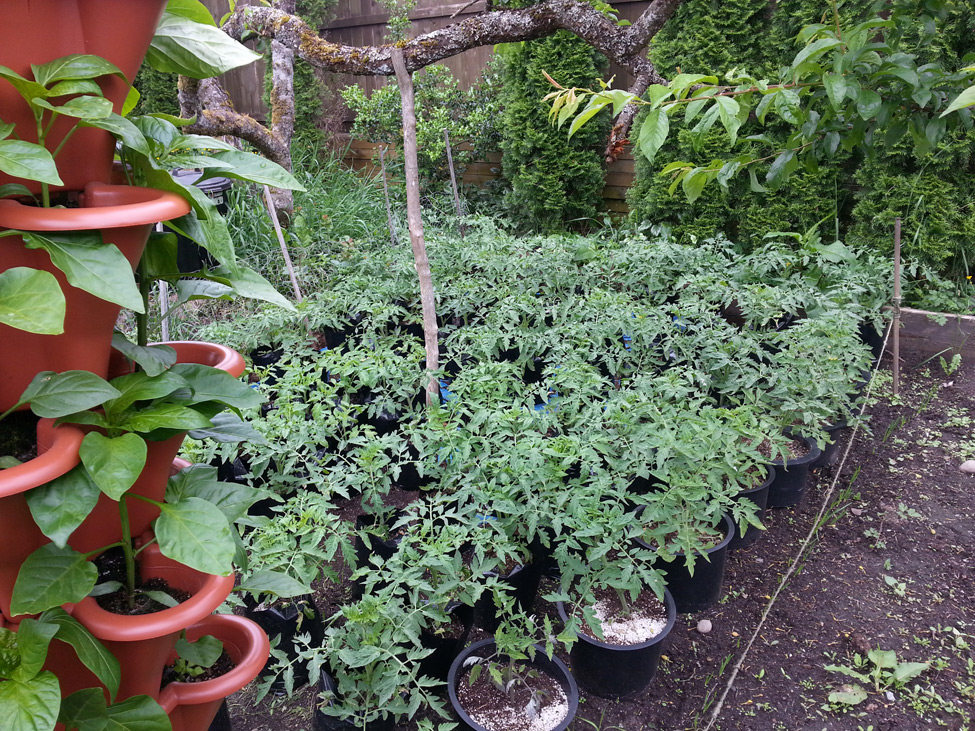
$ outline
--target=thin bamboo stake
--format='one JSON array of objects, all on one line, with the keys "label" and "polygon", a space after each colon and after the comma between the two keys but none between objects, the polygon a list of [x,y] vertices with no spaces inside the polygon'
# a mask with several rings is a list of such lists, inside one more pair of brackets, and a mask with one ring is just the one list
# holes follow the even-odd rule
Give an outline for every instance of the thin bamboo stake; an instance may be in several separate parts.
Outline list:
[{"label": "thin bamboo stake", "polygon": [[463,217],[461,203],[459,196],[457,182],[456,178],[448,129],[443,129],[446,145],[446,151],[456,213],[458,220],[460,233],[463,241],[465,234],[465,225],[463,221]]},{"label": "thin bamboo stake", "polygon": [[900,358],[899,337],[901,298],[901,220],[898,216],[895,220],[894,239],[894,285],[892,331],[892,355],[893,359],[892,372],[893,381],[892,386],[892,396],[897,396],[899,392]]},{"label": "thin bamboo stake", "polygon": [[164,280],[158,280],[161,333],[161,337],[164,342],[169,341],[169,325],[168,321],[169,313],[169,290],[168,283]]},{"label": "thin bamboo stake", "polygon": [[438,328],[436,318],[434,291],[431,272],[425,244],[420,204],[414,93],[411,76],[406,68],[402,48],[394,47],[390,53],[402,99],[402,115],[404,134],[404,164],[406,184],[408,224],[420,289],[428,381],[426,385],[426,401],[428,406],[439,400],[439,383],[432,373],[439,368]]},{"label": "thin bamboo stake", "polygon": [[379,151],[380,153],[381,170],[385,200],[385,204],[391,241],[391,245],[395,247],[397,244],[394,222],[390,201],[385,160],[385,147],[380,147]]},{"label": "thin bamboo stake", "polygon": [[303,298],[292,263],[288,249],[279,223],[275,206],[272,199],[270,190],[268,186],[263,185],[265,203],[271,219],[283,256],[297,302],[302,302]]}]

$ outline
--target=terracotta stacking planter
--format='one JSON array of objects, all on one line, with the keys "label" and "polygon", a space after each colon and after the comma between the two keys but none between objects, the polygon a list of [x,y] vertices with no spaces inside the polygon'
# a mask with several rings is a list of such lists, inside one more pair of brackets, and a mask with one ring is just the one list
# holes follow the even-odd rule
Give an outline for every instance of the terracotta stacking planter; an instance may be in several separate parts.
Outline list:
[{"label": "terracotta stacking planter", "polygon": [[221,614],[208,617],[187,629],[187,638],[192,642],[204,635],[211,635],[222,642],[225,651],[236,666],[231,671],[220,677],[200,682],[174,682],[165,686],[159,696],[159,703],[168,714],[174,731],[206,731],[210,728],[223,700],[244,687],[260,673],[269,655],[270,644],[267,636],[256,623],[242,617]]},{"label": "terracotta stacking planter", "polygon": [[4,544],[0,555],[0,616],[11,619],[10,600],[16,578],[22,564],[32,552],[49,542],[33,522],[25,497],[25,493],[67,473],[80,462],[78,451],[85,432],[72,424],[55,427],[53,419],[41,419],[37,427],[37,457],[20,465],[0,471],[0,538]]},{"label": "terracotta stacking planter", "polygon": [[[101,56],[118,67],[130,82],[134,79],[148,48],[166,4],[166,0],[6,0],[3,4],[3,21],[0,25],[0,63],[27,78],[33,78],[30,64],[41,65],[70,54],[91,54]],[[81,190],[91,181],[109,182],[115,147],[114,138],[106,131],[91,128],[76,130],[57,156],[58,169],[66,190]],[[15,126],[17,138],[37,143],[36,124],[29,108],[11,84],[0,79],[0,119]],[[97,81],[104,95],[113,103],[114,111],[120,113],[129,88],[126,81],[116,76],[104,76]],[[47,139],[48,149],[55,150],[76,120],[63,116],[55,124]],[[41,184],[0,174],[0,185],[15,182],[26,185],[36,195]]]},{"label": "terracotta stacking planter", "polygon": [[[139,477],[128,493],[134,495],[140,495],[162,503],[173,463],[185,437],[185,432],[159,442],[147,441],[147,462]],[[117,502],[101,494],[95,508],[67,541],[77,551],[89,552],[121,540],[122,532]],[[219,344],[199,342],[169,342],[164,344],[176,349],[178,363],[191,363],[211,366],[223,370],[235,377],[242,375],[245,365],[242,356],[232,349]],[[159,508],[141,500],[134,499],[127,502],[132,535],[140,535],[150,529],[151,523],[159,516]]]},{"label": "terracotta stacking planter", "polygon": [[[37,373],[44,371],[88,370],[102,377],[107,377],[111,340],[120,306],[69,285],[62,272],[53,266],[47,251],[27,249],[20,236],[0,238],[0,272],[17,267],[26,267],[50,272],[56,277],[66,298],[66,311],[63,334],[57,335],[38,335],[0,324],[0,335],[5,353],[17,354],[17,358],[5,358],[0,373],[0,413],[12,407]],[[152,227],[158,222],[177,218],[189,212],[189,204],[177,194],[152,189],[91,183],[84,188],[81,208],[73,209],[32,207],[10,200],[0,200],[0,228],[38,232],[99,231],[105,241],[116,245],[135,270]]]},{"label": "terracotta stacking planter", "polygon": [[[163,556],[157,545],[152,544],[139,554],[140,572],[143,579],[158,578],[165,580],[169,585],[190,594],[190,598],[176,606],[146,615],[119,615],[101,608],[94,598],[87,597],[73,607],[71,614],[89,630],[120,661],[121,681],[118,696],[119,701],[142,693],[158,700],[163,671],[182,632],[211,614],[222,604],[233,588],[235,577],[203,574]],[[53,643],[46,666],[57,671],[63,697],[79,689],[100,686],[98,679],[79,663],[72,649],[62,643]]]}]

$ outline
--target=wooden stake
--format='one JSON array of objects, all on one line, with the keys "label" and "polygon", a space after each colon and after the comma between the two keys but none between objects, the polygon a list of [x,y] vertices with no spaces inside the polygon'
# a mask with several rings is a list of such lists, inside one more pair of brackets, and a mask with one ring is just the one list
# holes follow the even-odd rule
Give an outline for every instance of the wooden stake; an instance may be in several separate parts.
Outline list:
[{"label": "wooden stake", "polygon": [[455,209],[459,224],[459,228],[462,240],[464,239],[465,233],[461,203],[459,196],[455,171],[452,156],[452,151],[450,142],[448,129],[443,129],[446,145],[446,151],[454,200],[455,204]]},{"label": "wooden stake", "polygon": [[426,401],[429,406],[439,400],[439,384],[433,374],[439,367],[438,331],[433,283],[425,243],[420,204],[414,93],[411,77],[406,67],[402,49],[395,46],[390,53],[402,100],[402,115],[404,134],[404,164],[406,183],[408,224],[420,289],[428,381],[426,387]]},{"label": "wooden stake", "polygon": [[162,342],[169,341],[169,323],[168,321],[169,311],[168,303],[169,293],[168,283],[164,280],[158,280],[161,334]]},{"label": "wooden stake", "polygon": [[899,340],[901,297],[901,220],[898,216],[895,220],[894,239],[894,285],[892,329],[892,355],[893,359],[892,372],[892,395],[897,396],[899,392],[899,373],[900,369]]},{"label": "wooden stake", "polygon": [[391,245],[395,247],[397,244],[393,216],[390,202],[386,168],[385,161],[385,146],[379,148],[385,202],[389,231],[390,231]]},{"label": "wooden stake", "polygon": [[268,186],[264,184],[263,188],[265,201],[282,253],[297,302],[302,302],[303,298],[292,263],[288,249],[279,223],[275,206],[272,199],[270,190]]}]

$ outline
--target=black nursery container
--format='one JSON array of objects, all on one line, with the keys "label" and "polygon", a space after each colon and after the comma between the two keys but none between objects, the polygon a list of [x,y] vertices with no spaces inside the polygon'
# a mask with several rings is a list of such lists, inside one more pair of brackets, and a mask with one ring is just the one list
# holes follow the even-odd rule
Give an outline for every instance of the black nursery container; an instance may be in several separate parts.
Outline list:
[{"label": "black nursery container", "polygon": [[[466,678],[465,660],[472,656],[487,658],[494,654],[496,649],[493,637],[473,643],[463,650],[455,659],[450,668],[447,680],[447,688],[451,704],[460,721],[460,727],[472,731],[488,731],[485,727],[474,721],[461,705],[457,691],[458,684]],[[535,657],[529,664],[539,671],[555,680],[562,688],[568,701],[568,712],[562,722],[550,731],[565,731],[572,723],[577,712],[579,703],[579,694],[577,684],[565,664],[557,657],[548,658],[541,646],[535,645]],[[506,658],[502,658],[501,662],[507,662]]]},{"label": "black nursery container", "polygon": [[[193,185],[198,188],[210,198],[214,203],[218,212],[225,218],[229,211],[226,196],[232,186],[232,181],[224,177],[213,177],[201,181],[202,173],[194,170],[181,170],[173,173],[174,179],[183,185]],[[217,264],[213,256],[206,250],[187,237],[177,233],[177,268],[182,273],[190,273],[199,271],[204,268],[208,268]]]},{"label": "black nursery container", "polygon": [[[775,478],[776,470],[772,465],[766,465],[766,477],[759,485],[741,492],[735,497],[735,501],[749,500],[757,506],[757,516],[759,520],[764,522],[770,487]],[[735,523],[733,536],[728,548],[733,551],[750,546],[760,539],[764,531],[753,525],[748,525],[742,534],[742,526]]]},{"label": "black nursery container", "polygon": [[[587,692],[603,698],[624,699],[634,696],[647,689],[654,678],[666,638],[676,623],[676,606],[670,591],[665,589],[664,602],[667,614],[667,624],[656,636],[642,643],[627,645],[608,643],[580,633],[570,652],[570,657],[574,675],[579,685]],[[564,623],[568,619],[564,604],[560,601],[556,607]]]},{"label": "black nursery container", "polygon": [[[289,659],[293,661],[297,658],[298,652],[294,638],[300,634],[309,634],[312,646],[320,646],[324,636],[324,623],[320,613],[310,596],[302,596],[268,605],[264,604],[257,605],[251,597],[246,595],[244,615],[259,625],[272,640],[278,636],[277,648],[285,651]],[[301,664],[294,664],[294,688],[304,686],[309,680],[307,669]],[[285,687],[283,678],[277,677],[272,685],[272,691],[283,691]],[[266,673],[274,664],[274,659],[270,657],[263,672]]]},{"label": "black nursery container", "polygon": [[[499,577],[502,582],[510,586],[514,594],[516,608],[529,615],[536,600],[543,566],[537,560],[522,565],[517,566],[506,575]],[[486,632],[493,633],[501,623],[493,595],[489,592],[484,592],[475,605],[475,623]]]},{"label": "black nursery container", "polygon": [[812,440],[798,435],[792,438],[802,441],[808,449],[807,455],[789,460],[787,466],[781,458],[770,462],[775,470],[775,478],[770,486],[769,491],[767,506],[773,508],[788,507],[798,505],[802,500],[808,480],[809,470],[820,454],[820,449]]},{"label": "black nursery container", "polygon": [[[840,451],[840,438],[846,429],[848,429],[848,425],[844,420],[836,424],[829,424],[824,427],[824,431],[829,435],[831,442],[822,446],[820,455],[810,466],[810,468],[816,468],[835,465],[839,459]],[[813,440],[813,443],[819,446],[819,440]]]},{"label": "black nursery container", "polygon": [[[734,534],[734,521],[725,513],[721,526],[724,536],[720,542],[697,557],[694,563],[693,576],[686,566],[684,553],[678,553],[673,561],[666,562],[657,557],[653,566],[663,572],[667,587],[671,593],[678,613],[693,613],[701,611],[713,605],[720,597],[728,549]],[[652,546],[638,537],[636,543],[649,550],[655,550]]]},{"label": "black nursery container", "polygon": [[422,648],[433,650],[430,654],[420,660],[420,674],[442,681],[446,680],[452,662],[466,644],[473,625],[474,608],[457,602],[452,602],[446,606],[446,613],[451,619],[451,625],[454,631],[441,634],[435,633],[432,628],[424,629],[419,636]]}]

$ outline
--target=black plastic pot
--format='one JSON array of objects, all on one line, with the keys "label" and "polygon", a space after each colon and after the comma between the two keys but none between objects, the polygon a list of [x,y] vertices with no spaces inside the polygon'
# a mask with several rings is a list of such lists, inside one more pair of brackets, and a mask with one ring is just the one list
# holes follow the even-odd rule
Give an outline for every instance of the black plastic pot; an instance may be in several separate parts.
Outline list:
[{"label": "black plastic pot", "polygon": [[[362,731],[362,724],[342,720],[338,718],[321,712],[319,700],[316,696],[314,716],[315,731]],[[334,693],[337,687],[334,679],[329,673],[322,669],[319,681],[319,695],[323,693]],[[365,731],[391,731],[394,727],[391,719],[371,721],[365,725]]]},{"label": "black plastic pot", "polygon": [[[487,657],[495,653],[495,644],[493,639],[486,639],[474,643],[463,650],[455,659],[449,670],[447,681],[448,694],[453,708],[461,723],[461,727],[475,731],[506,731],[502,729],[490,729],[475,722],[461,706],[457,693],[458,683],[466,681],[467,669],[463,667],[464,661],[471,656]],[[565,664],[556,656],[549,660],[542,647],[535,645],[535,658],[529,663],[536,669],[552,678],[560,684],[568,699],[568,712],[562,722],[550,731],[565,731],[573,721],[579,706],[579,692],[575,681]]]},{"label": "black plastic pot", "polygon": [[840,451],[840,438],[849,425],[845,422],[840,422],[837,424],[830,424],[824,427],[824,431],[830,436],[831,442],[821,447],[818,440],[812,440],[815,445],[821,448],[820,456],[810,465],[810,468],[816,468],[835,465],[839,459]]},{"label": "black plastic pot", "polygon": [[469,635],[473,625],[474,608],[457,602],[452,602],[446,606],[446,613],[461,631],[452,635],[443,635],[434,633],[431,629],[424,629],[420,635],[420,641],[423,648],[433,651],[420,661],[420,674],[442,681],[446,680],[450,667],[454,659],[467,643]]},{"label": "black plastic pot", "polygon": [[[250,595],[244,598],[245,608],[244,615],[259,625],[273,642],[275,637],[279,637],[276,647],[286,653],[289,660],[293,661],[299,656],[294,637],[300,634],[309,634],[313,645],[320,645],[324,636],[324,621],[311,596],[305,595],[267,605],[258,605]],[[301,664],[294,664],[294,688],[303,687],[309,680],[307,669]],[[285,687],[283,678],[277,677],[270,688],[275,691],[283,691]],[[276,663],[272,658],[266,663],[264,673]]]},{"label": "black plastic pot", "polygon": [[[716,602],[720,596],[729,544],[734,534],[734,524],[729,515],[724,514],[721,527],[724,537],[720,542],[697,557],[694,563],[693,576],[686,566],[684,553],[678,553],[673,561],[667,562],[659,558],[655,558],[654,567],[663,572],[667,587],[673,596],[677,612],[682,613],[694,613],[704,610]],[[655,550],[652,546],[638,537],[636,543],[649,550]]]},{"label": "black plastic pot", "polygon": [[803,441],[809,450],[806,455],[788,461],[787,466],[781,458],[770,462],[775,469],[775,478],[769,488],[767,507],[776,508],[795,506],[800,503],[804,494],[808,480],[809,469],[818,458],[820,454],[820,449],[813,441],[801,436],[795,435],[794,439]]},{"label": "black plastic pot", "polygon": [[208,731],[232,731],[233,728],[226,699],[220,706],[214,718],[208,727]]},{"label": "black plastic pot", "polygon": [[[614,644],[598,640],[583,633],[579,633],[570,653],[572,668],[578,683],[587,692],[603,698],[622,699],[631,697],[645,690],[650,685],[656,672],[665,640],[675,625],[677,612],[675,603],[670,591],[665,589],[664,603],[667,611],[667,624],[656,636],[642,643],[630,645]],[[564,623],[568,620],[564,603],[559,602],[556,607]]]},{"label": "black plastic pot", "polygon": [[875,364],[881,359],[884,351],[884,342],[885,332],[879,332],[871,322],[864,321],[859,324],[859,335],[862,342],[870,348],[872,359],[872,363]]},{"label": "black plastic pot", "polygon": [[[506,575],[500,576],[500,580],[511,587],[514,594],[516,607],[526,614],[530,614],[536,600],[543,567],[537,562],[533,561],[524,565],[517,566]],[[497,606],[492,593],[484,592],[475,605],[475,623],[486,632],[493,633],[498,627],[500,623]],[[498,574],[491,572],[489,576]]]},{"label": "black plastic pot", "polygon": [[[375,516],[365,515],[358,515],[355,522],[356,534],[354,545],[357,569],[372,565],[371,556],[379,556],[384,562],[390,559],[397,551],[402,539],[401,535],[389,537],[389,527],[402,515],[397,511],[391,518],[386,530],[382,530],[382,537],[374,532],[368,532],[367,527],[376,530]],[[354,593],[360,598],[365,589],[366,581],[363,577],[356,581],[357,588]]]},{"label": "black plastic pot", "polygon": [[255,368],[267,369],[267,372],[262,381],[262,383],[268,386],[274,386],[284,374],[284,369],[276,364],[280,361],[283,356],[283,349],[270,346],[262,346],[251,351],[249,355]]},{"label": "black plastic pot", "polygon": [[[201,181],[202,173],[194,170],[179,170],[172,173],[174,179],[183,185],[194,185],[207,195],[215,203],[217,211],[225,217],[230,209],[225,196],[232,186],[232,181],[224,177],[214,177]],[[182,273],[190,273],[199,271],[205,267],[209,268],[218,264],[215,258],[206,250],[187,237],[177,233],[177,268]]]},{"label": "black plastic pot", "polygon": [[[770,465],[766,466],[767,473],[765,478],[759,485],[741,492],[735,497],[735,501],[748,500],[754,503],[758,507],[757,516],[760,521],[764,521],[770,487],[775,478],[776,470]],[[752,525],[747,525],[742,535],[742,526],[736,523],[734,527],[734,533],[728,550],[736,550],[750,546],[756,542],[762,535],[764,531]]]}]

